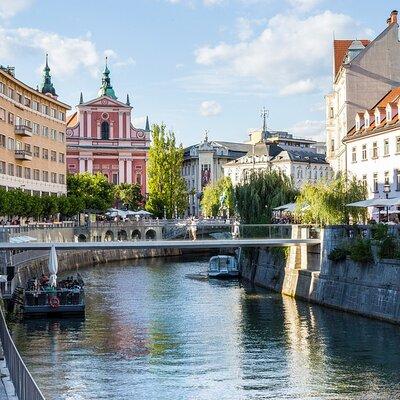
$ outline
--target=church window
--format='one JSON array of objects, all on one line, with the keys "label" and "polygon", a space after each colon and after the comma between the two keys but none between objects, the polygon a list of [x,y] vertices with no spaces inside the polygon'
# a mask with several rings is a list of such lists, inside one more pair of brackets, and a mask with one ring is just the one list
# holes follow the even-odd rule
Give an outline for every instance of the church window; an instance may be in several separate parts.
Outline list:
[{"label": "church window", "polygon": [[101,124],[101,139],[104,140],[109,140],[109,123],[107,121],[103,121]]}]

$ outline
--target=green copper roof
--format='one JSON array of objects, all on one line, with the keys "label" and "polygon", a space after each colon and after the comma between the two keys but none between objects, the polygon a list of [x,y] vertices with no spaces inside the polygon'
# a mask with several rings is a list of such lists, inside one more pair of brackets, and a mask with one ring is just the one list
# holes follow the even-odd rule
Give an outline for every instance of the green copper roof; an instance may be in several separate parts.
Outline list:
[{"label": "green copper roof", "polygon": [[107,56],[106,59],[106,63],[105,68],[103,73],[102,84],[98,93],[98,97],[105,96],[107,96],[114,99],[117,99],[116,95],[110,82],[110,70],[108,69],[107,62]]},{"label": "green copper roof", "polygon": [[54,96],[57,96],[55,90],[55,89],[51,81],[50,69],[48,65],[48,54],[46,54],[46,62],[45,66],[43,70],[43,78],[42,82],[39,87],[39,91],[44,94],[50,94]]}]

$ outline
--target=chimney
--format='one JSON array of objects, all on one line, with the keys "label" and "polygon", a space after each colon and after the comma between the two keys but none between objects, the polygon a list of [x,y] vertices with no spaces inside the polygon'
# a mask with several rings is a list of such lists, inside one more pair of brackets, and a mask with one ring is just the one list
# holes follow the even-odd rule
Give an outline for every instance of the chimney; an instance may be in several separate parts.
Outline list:
[{"label": "chimney", "polygon": [[388,19],[387,20],[388,25],[390,25],[396,23],[397,23],[397,18],[398,12],[397,10],[393,10],[390,15]]}]

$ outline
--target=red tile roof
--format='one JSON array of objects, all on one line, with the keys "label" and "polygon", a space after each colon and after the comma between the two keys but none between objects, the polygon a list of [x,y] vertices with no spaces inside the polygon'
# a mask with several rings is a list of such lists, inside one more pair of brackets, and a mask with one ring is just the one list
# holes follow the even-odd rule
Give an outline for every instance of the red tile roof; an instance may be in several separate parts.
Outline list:
[{"label": "red tile roof", "polygon": [[[375,125],[375,119],[372,120],[369,128],[363,128],[356,132],[355,126],[349,131],[344,139],[344,141],[357,138],[369,136],[370,134],[374,133],[379,130],[379,131],[387,129],[392,128],[394,124],[399,123],[400,119],[396,108],[395,112],[392,116],[392,121],[386,121],[386,118],[382,120],[380,125],[377,128]],[[369,110],[370,113],[378,107],[381,108],[385,108],[388,104],[392,103],[396,103],[400,101],[400,87],[396,87],[390,91]]]},{"label": "red tile roof", "polygon": [[[336,77],[337,74],[339,70],[343,63],[345,57],[347,53],[348,49],[353,41],[354,40],[334,40],[334,76]],[[364,40],[360,40],[364,46],[367,46],[370,42],[370,40],[362,39]]]}]

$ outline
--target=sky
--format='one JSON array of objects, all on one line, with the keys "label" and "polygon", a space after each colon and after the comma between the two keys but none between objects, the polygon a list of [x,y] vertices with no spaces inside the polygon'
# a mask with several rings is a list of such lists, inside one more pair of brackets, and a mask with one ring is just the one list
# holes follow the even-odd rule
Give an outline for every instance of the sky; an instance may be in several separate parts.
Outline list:
[{"label": "sky", "polygon": [[147,114],[151,123],[164,123],[175,132],[178,141],[186,146],[202,141],[206,129],[210,139],[241,142],[247,140],[249,130],[261,127],[260,109],[265,106],[269,111],[268,128],[274,130],[286,130],[295,135],[319,140],[324,139],[324,95],[330,92],[332,87],[332,40],[349,38],[372,39],[385,29],[387,17],[400,3],[393,0],[229,0],[57,0],[0,0],[0,64],[16,66],[16,77],[33,87],[40,83],[46,51],[49,55],[52,78],[60,100],[75,108],[82,90],[85,102],[97,96],[106,55],[108,57],[112,83],[119,100],[125,101],[128,92],[133,109],[133,124],[143,129]]}]

